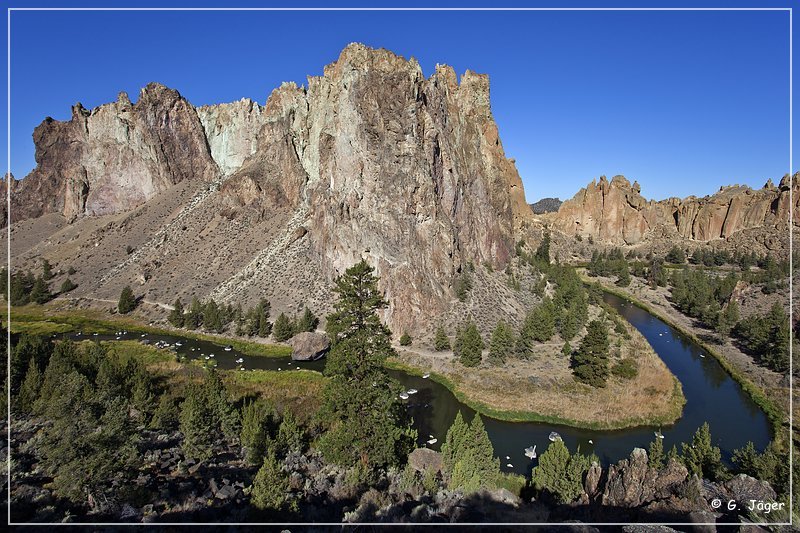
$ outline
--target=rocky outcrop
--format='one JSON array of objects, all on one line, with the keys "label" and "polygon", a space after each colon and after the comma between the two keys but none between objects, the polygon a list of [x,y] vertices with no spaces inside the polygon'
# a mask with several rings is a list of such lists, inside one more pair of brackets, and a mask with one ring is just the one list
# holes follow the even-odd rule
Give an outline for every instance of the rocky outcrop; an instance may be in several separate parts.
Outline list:
[{"label": "rocky outcrop", "polygon": [[558,198],[544,198],[530,205],[532,210],[536,214],[541,214],[558,211],[559,208],[563,202]]},{"label": "rocky outcrop", "polygon": [[423,473],[429,472],[438,473],[442,471],[443,465],[443,459],[442,454],[431,449],[427,448],[417,448],[410,453],[408,457],[408,463],[415,471]]},{"label": "rocky outcrop", "polygon": [[104,215],[127,211],[145,202],[161,191],[184,180],[212,180],[219,171],[210,154],[203,129],[194,108],[176,91],[153,82],[141,90],[137,104],[132,104],[126,93],[120,93],[117,101],[88,111],[79,103],[73,106],[71,120],[62,122],[48,117],[34,131],[36,168],[12,188],[11,209],[12,222],[57,212],[69,218],[85,215]]},{"label": "rocky outcrop", "polygon": [[638,507],[646,503],[661,499],[670,498],[687,478],[687,469],[676,460],[670,460],[664,469],[658,470],[649,466],[646,451],[640,448],[635,448],[629,458],[609,467],[605,487],[602,498],[602,505],[630,508]]},{"label": "rocky outcrop", "polygon": [[[646,200],[641,194],[638,183],[631,184],[624,176],[615,176],[610,182],[603,176],[582,189],[570,200],[563,203],[552,219],[554,228],[566,234],[593,238],[606,243],[635,245],[644,241],[671,237],[702,242],[729,238],[738,232],[763,227],[786,228],[789,223],[790,187],[794,186],[794,196],[796,205],[800,191],[798,182],[786,175],[776,188],[770,180],[761,190],[754,190],[744,186],[723,187],[717,194],[701,198],[691,196],[684,199],[672,198],[661,201]],[[794,225],[800,225],[800,212],[795,210]]]},{"label": "rocky outcrop", "polygon": [[330,341],[327,335],[310,332],[301,332],[294,336],[289,341],[292,347],[292,360],[306,361],[317,360],[324,356],[330,348]]}]

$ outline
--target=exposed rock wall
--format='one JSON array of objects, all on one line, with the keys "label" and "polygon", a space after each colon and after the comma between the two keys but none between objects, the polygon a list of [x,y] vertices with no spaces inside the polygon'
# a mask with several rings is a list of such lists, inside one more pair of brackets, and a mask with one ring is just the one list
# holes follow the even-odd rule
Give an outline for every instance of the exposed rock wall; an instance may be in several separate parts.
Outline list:
[{"label": "exposed rock wall", "polygon": [[770,180],[761,190],[755,190],[742,186],[723,187],[717,194],[701,198],[691,196],[684,199],[672,198],[661,201],[648,201],[641,195],[638,183],[632,184],[622,176],[615,176],[610,182],[603,176],[582,189],[570,200],[564,202],[552,219],[555,228],[567,234],[593,238],[608,243],[633,245],[648,240],[673,237],[703,242],[728,238],[741,231],[764,227],[786,228],[789,222],[790,186],[794,187],[794,225],[800,225],[800,211],[796,208],[800,199],[798,181],[786,175],[776,188]]}]

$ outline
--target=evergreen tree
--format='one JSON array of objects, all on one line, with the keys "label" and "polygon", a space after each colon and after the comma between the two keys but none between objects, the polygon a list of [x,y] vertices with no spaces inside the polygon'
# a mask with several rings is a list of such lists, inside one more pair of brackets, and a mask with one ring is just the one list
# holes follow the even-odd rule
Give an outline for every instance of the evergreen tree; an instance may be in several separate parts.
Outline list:
[{"label": "evergreen tree", "polygon": [[412,341],[412,340],[411,336],[404,332],[402,336],[400,337],[399,342],[401,346],[407,346],[411,345]]},{"label": "evergreen tree", "polygon": [[657,437],[649,444],[648,465],[652,468],[659,470],[665,465],[665,458],[663,444],[663,439]]},{"label": "evergreen tree", "polygon": [[441,449],[444,471],[448,476],[453,471],[459,452],[464,449],[469,427],[464,420],[460,410],[459,410],[453,423],[448,430],[443,444]]},{"label": "evergreen tree", "polygon": [[137,305],[137,302],[133,292],[130,286],[125,286],[121,292],[118,304],[119,313],[123,314],[127,314],[134,310]]},{"label": "evergreen tree", "polygon": [[311,311],[308,307],[305,307],[303,314],[297,322],[296,327],[296,333],[303,332],[311,332],[315,331],[318,325],[319,320]]},{"label": "evergreen tree", "polygon": [[567,357],[571,356],[572,352],[572,348],[569,342],[565,340],[564,346],[563,344],[561,352],[563,356]]},{"label": "evergreen tree", "polygon": [[[495,489],[500,472],[499,460],[494,458],[494,450],[479,414],[477,413],[462,436],[454,435],[453,443],[460,439],[460,445],[450,449],[454,452],[452,468],[449,473],[449,489],[454,490],[461,490],[466,493],[476,492],[482,488]],[[463,427],[456,429],[457,433],[463,431]]]},{"label": "evergreen tree", "polygon": [[454,290],[457,297],[461,302],[465,302],[469,293],[473,286],[472,277],[469,271],[465,270],[457,277],[454,283]]},{"label": "evergreen tree", "polygon": [[609,344],[607,327],[600,321],[594,320],[587,325],[587,333],[573,357],[572,365],[575,378],[579,381],[597,387],[604,387],[608,376],[608,354]]},{"label": "evergreen tree", "polygon": [[[533,340],[539,342],[547,342],[555,333],[555,311],[551,300],[546,296],[541,303],[533,310],[530,322],[530,335]],[[526,326],[528,321],[526,318]]]},{"label": "evergreen tree", "polygon": [[479,365],[482,359],[482,351],[484,348],[484,342],[474,322],[470,320],[461,332],[461,336],[457,341],[459,347],[458,356],[461,364],[467,367],[474,367]]},{"label": "evergreen tree", "polygon": [[489,350],[488,360],[491,364],[499,366],[503,365],[509,357],[513,354],[515,342],[513,329],[501,320],[497,325],[492,333]]},{"label": "evergreen tree", "polygon": [[180,328],[184,326],[184,308],[180,298],[176,298],[173,309],[168,316],[168,321],[175,327]]},{"label": "evergreen tree", "polygon": [[738,303],[734,300],[724,307],[724,308],[719,316],[716,327],[716,332],[723,338],[727,337],[731,332],[733,328],[739,320],[739,308]]},{"label": "evergreen tree", "polygon": [[301,453],[303,450],[303,431],[297,423],[292,411],[288,409],[284,411],[283,417],[279,426],[276,441],[276,449],[280,454],[285,455],[291,452]]},{"label": "evergreen tree", "polygon": [[697,431],[693,437],[691,444],[682,443],[682,459],[690,474],[695,474],[702,478],[703,477],[707,478],[713,481],[718,480],[720,476],[724,474],[724,468],[721,461],[721,453],[720,449],[712,444],[709,425],[706,421]]},{"label": "evergreen tree", "polygon": [[184,327],[191,329],[197,329],[203,325],[203,306],[197,297],[193,297],[193,298],[188,311],[185,315],[184,320]]},{"label": "evergreen tree", "polygon": [[439,326],[436,331],[435,335],[434,344],[434,349],[437,351],[443,351],[450,350],[451,346],[449,340],[443,327]]},{"label": "evergreen tree", "polygon": [[547,450],[539,457],[539,463],[532,471],[532,484],[537,490],[549,493],[561,504],[567,504],[579,497],[583,489],[582,482],[584,473],[590,466],[588,458],[577,453],[573,456],[561,440],[557,440],[548,446]]},{"label": "evergreen tree", "polygon": [[62,284],[60,290],[60,294],[65,294],[77,288],[77,284],[74,283],[70,278],[66,278]]},{"label": "evergreen tree", "polygon": [[177,428],[179,423],[179,409],[175,398],[171,395],[165,393],[160,396],[158,403],[150,422],[149,427],[153,429],[165,431],[171,431]]},{"label": "evergreen tree", "polygon": [[618,277],[616,284],[621,287],[626,287],[630,285],[631,281],[630,273],[629,268],[627,262],[623,262],[619,272]]},{"label": "evergreen tree", "polygon": [[42,259],[42,276],[43,280],[48,281],[54,277],[54,275],[52,272],[52,267],[47,259]]},{"label": "evergreen tree", "polygon": [[241,422],[238,411],[230,401],[229,394],[223,383],[221,377],[213,368],[206,373],[203,392],[207,403],[213,411],[213,418],[219,426],[219,428],[228,440],[235,440],[239,435],[241,427]]},{"label": "evergreen tree", "polygon": [[293,330],[291,322],[287,316],[282,312],[277,318],[272,329],[274,339],[279,342],[284,342],[291,338],[293,334]]},{"label": "evergreen tree", "polygon": [[673,246],[668,253],[665,258],[667,262],[675,264],[683,264],[686,260],[686,256],[683,250],[676,246]]},{"label": "evergreen tree", "polygon": [[319,447],[329,461],[346,466],[360,465],[368,471],[404,462],[416,439],[416,432],[412,430],[407,410],[397,397],[401,387],[385,372],[384,361],[396,353],[391,345],[391,332],[379,319],[376,312],[388,306],[378,288],[378,279],[373,275],[374,269],[363,260],[337,278],[334,289],[338,296],[333,313],[327,317],[327,330],[332,342],[325,370],[329,380],[324,392],[324,401],[319,416],[328,429],[319,442]]},{"label": "evergreen tree", "polygon": [[218,304],[213,299],[209,299],[203,307],[203,325],[206,330],[213,332],[222,332],[222,318],[220,314],[220,310]]},{"label": "evergreen tree", "polygon": [[40,276],[35,278],[33,285],[31,289],[29,298],[31,302],[34,302],[39,304],[43,304],[50,300],[52,297],[47,284],[43,277]]},{"label": "evergreen tree", "polygon": [[252,505],[261,510],[280,511],[285,509],[287,502],[287,494],[289,490],[289,485],[287,476],[282,472],[280,464],[275,456],[274,452],[269,452],[265,458],[254,479],[251,492],[251,501]]},{"label": "evergreen tree", "polygon": [[539,262],[545,264],[550,264],[550,241],[551,241],[549,232],[546,231],[540,244],[535,253],[535,259]]},{"label": "evergreen tree", "polygon": [[274,408],[264,400],[259,398],[255,401],[249,402],[244,405],[242,414],[241,445],[245,448],[247,461],[253,465],[259,465],[270,447],[270,433],[275,424],[276,414]]},{"label": "evergreen tree", "polygon": [[218,426],[218,422],[214,416],[214,409],[209,405],[204,390],[197,385],[193,384],[187,387],[186,397],[181,406],[179,419],[180,423],[180,429],[184,436],[182,447],[186,457],[202,461],[209,459],[212,455],[212,449]]},{"label": "evergreen tree", "polygon": [[15,408],[17,412],[25,414],[30,414],[33,410],[34,403],[39,395],[43,379],[42,375],[34,358],[30,358],[28,370],[17,397]]}]

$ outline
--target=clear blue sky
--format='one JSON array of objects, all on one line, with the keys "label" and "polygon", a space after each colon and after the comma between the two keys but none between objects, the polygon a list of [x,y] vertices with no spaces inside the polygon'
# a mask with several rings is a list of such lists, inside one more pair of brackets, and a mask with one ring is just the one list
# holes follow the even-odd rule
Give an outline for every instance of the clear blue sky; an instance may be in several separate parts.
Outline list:
[{"label": "clear blue sky", "polygon": [[[135,102],[140,88],[153,80],[177,89],[195,105],[226,102],[248,97],[263,104],[272,89],[287,80],[304,84],[306,75],[319,75],[347,43],[357,41],[417,58],[427,76],[438,62],[452,65],[460,75],[467,69],[490,74],[492,107],[507,155],[515,158],[530,202],[549,195],[566,199],[596,176],[621,174],[639,181],[646,198],[710,194],[729,182],[761,187],[768,177],[776,180],[789,170],[789,12],[333,12],[12,12],[11,16],[11,170],[20,179],[34,167],[32,131],[46,116],[68,120],[71,105],[78,101],[90,108],[115,99],[118,91],[127,91]],[[6,169],[5,148],[0,161]],[[793,6],[793,1],[771,4]],[[5,147],[5,127],[0,134]]]}]

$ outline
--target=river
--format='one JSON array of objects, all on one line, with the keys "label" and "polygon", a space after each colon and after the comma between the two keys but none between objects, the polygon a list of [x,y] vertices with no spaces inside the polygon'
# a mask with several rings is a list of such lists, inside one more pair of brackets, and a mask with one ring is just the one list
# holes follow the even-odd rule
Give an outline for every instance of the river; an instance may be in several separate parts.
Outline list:
[{"label": "river", "polygon": [[[643,427],[611,431],[589,430],[543,423],[509,422],[484,417],[484,424],[492,441],[503,471],[528,475],[534,463],[524,455],[524,448],[535,445],[537,453],[541,454],[549,444],[548,435],[553,431],[557,431],[572,452],[578,447],[585,453],[595,453],[604,465],[627,457],[635,446],[647,448],[657,430],[662,433],[665,451],[682,442],[689,442],[696,429],[705,422],[709,422],[714,444],[721,448],[724,460],[729,460],[733,451],[751,441],[762,451],[771,439],[771,426],[765,414],[724,370],[715,359],[692,341],[656,317],[616,296],[607,294],[603,297],[611,305],[643,335],[681,383],[686,400],[682,416],[674,425],[667,427]],[[419,444],[438,450],[458,411],[469,421],[474,415],[474,411],[457,400],[449,390],[434,381],[392,370],[390,374],[408,389],[418,389],[406,402],[419,434]],[[144,338],[152,342],[160,340],[172,344],[181,343],[174,349],[190,358],[211,358],[212,352],[220,370],[238,368],[290,371],[302,368],[322,371],[325,361],[294,362],[287,358],[254,357],[241,354],[234,349],[226,351],[218,344],[176,336],[147,334]],[[130,332],[117,337],[124,339],[141,338],[141,334]],[[117,336],[100,335],[88,337],[100,340],[115,340]],[[73,335],[74,340],[86,339],[89,334]],[[436,443],[428,445],[430,438],[438,439]]]}]

